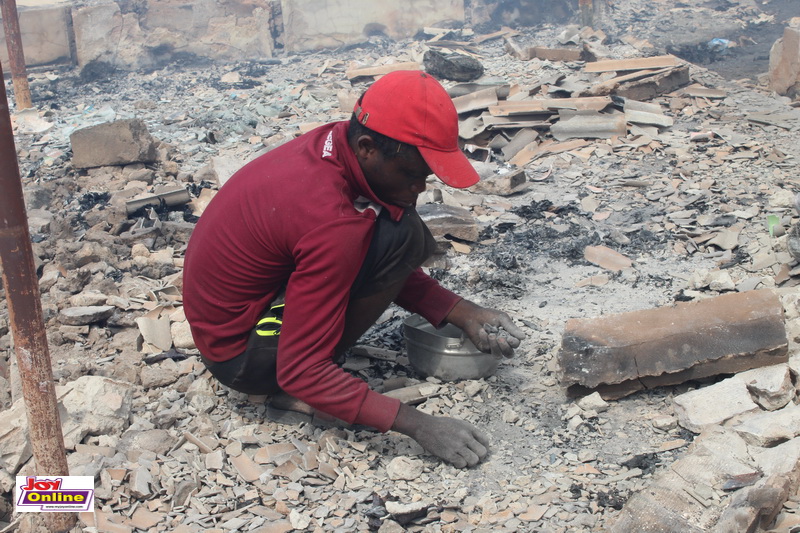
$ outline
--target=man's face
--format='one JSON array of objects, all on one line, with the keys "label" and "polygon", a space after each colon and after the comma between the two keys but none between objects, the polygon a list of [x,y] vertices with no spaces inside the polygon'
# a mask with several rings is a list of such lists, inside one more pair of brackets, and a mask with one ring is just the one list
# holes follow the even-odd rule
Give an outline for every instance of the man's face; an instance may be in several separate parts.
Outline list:
[{"label": "man's face", "polygon": [[380,152],[371,142],[359,142],[357,153],[361,168],[370,187],[379,199],[385,203],[405,207],[415,206],[418,195],[425,191],[427,178],[432,172],[416,148],[405,146],[397,156],[387,159]]}]

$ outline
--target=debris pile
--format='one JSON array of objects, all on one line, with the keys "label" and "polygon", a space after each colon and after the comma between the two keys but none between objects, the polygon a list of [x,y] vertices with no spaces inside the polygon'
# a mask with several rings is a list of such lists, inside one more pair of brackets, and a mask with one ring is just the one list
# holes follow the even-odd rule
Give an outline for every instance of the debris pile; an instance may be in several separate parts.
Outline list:
[{"label": "debris pile", "polygon": [[[14,113],[15,131],[72,474],[97,478],[97,514],[82,516],[85,526],[107,531],[568,531],[625,530],[631,522],[670,524],[685,510],[708,530],[747,517],[775,517],[784,526],[797,518],[795,406],[800,330],[799,268],[789,243],[799,219],[794,206],[800,112],[757,81],[732,82],[666,53],[643,54],[634,46],[586,34],[580,44],[532,43],[535,32],[504,30],[493,35],[454,36],[392,43],[377,38],[363,48],[311,53],[273,61],[164,69],[88,83],[66,70],[32,74],[32,91],[43,109]],[[403,310],[389,310],[349,356],[343,368],[426,412],[463,418],[485,429],[493,444],[488,460],[472,470],[459,471],[432,459],[407,437],[352,428],[281,425],[269,419],[263,398],[249,398],[220,386],[203,369],[183,315],[181,291],[182,254],[198,216],[235,168],[322,122],[348,119],[353,100],[374,77],[394,69],[431,66],[432,49],[446,58],[465,53],[481,63],[483,75],[470,81],[445,81],[461,116],[461,138],[483,180],[471,190],[454,190],[432,180],[418,207],[440,244],[428,271],[443,283],[479,303],[505,309],[527,330],[528,340],[487,379],[446,382],[421,376],[410,366],[402,339]],[[725,313],[749,298],[766,294],[764,302],[770,343],[720,355],[768,353],[782,362],[761,369],[762,362],[691,376],[695,361],[682,361],[683,378],[615,399],[598,391],[572,399],[565,385],[615,385],[601,366],[567,383],[560,380],[571,368],[558,352],[577,324],[604,325],[623,314],[631,321],[651,311],[662,317],[694,307],[712,307],[733,332],[746,325]],[[32,472],[5,306],[1,304],[0,327],[0,526],[24,521],[10,512],[13,476]],[[641,367],[625,378],[641,383],[665,372]],[[670,338],[650,329],[650,342],[669,346]]]}]

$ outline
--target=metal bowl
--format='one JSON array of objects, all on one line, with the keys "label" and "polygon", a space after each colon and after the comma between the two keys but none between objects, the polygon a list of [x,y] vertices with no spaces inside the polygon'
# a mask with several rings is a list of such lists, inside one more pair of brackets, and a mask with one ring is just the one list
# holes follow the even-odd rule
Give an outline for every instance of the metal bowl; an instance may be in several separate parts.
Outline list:
[{"label": "metal bowl", "polygon": [[409,361],[415,370],[426,376],[432,376],[444,381],[452,381],[462,379],[478,379],[494,375],[500,359],[482,352],[466,337],[461,329],[451,324],[438,329],[419,315],[415,314],[404,319],[404,333]]}]

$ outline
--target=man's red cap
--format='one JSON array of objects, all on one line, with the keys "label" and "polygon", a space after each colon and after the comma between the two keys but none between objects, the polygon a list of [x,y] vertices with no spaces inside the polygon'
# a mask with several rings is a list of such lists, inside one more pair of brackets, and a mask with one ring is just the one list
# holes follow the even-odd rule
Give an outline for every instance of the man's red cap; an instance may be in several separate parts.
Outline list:
[{"label": "man's red cap", "polygon": [[458,145],[458,116],[451,99],[442,85],[425,71],[393,71],[383,76],[369,87],[355,106],[354,112],[361,125],[398,141],[415,146],[435,175],[448,185],[459,188],[469,187],[479,181],[478,174]]}]

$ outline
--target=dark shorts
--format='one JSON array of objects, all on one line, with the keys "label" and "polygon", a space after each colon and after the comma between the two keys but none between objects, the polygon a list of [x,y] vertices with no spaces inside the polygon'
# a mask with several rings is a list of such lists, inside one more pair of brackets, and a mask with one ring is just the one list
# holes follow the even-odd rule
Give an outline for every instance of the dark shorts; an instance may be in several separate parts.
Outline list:
[{"label": "dark shorts", "polygon": [[[350,290],[351,300],[367,297],[380,292],[404,280],[431,256],[435,247],[435,240],[415,209],[407,209],[402,221],[394,222],[385,210],[378,216],[374,234],[363,263]],[[279,390],[276,373],[279,335],[274,329],[282,315],[283,296],[279,296],[262,315],[255,328],[251,331],[245,351],[232,359],[221,363],[210,361],[201,355],[201,359],[215,378],[228,387],[243,393],[255,395],[271,395]]]}]

